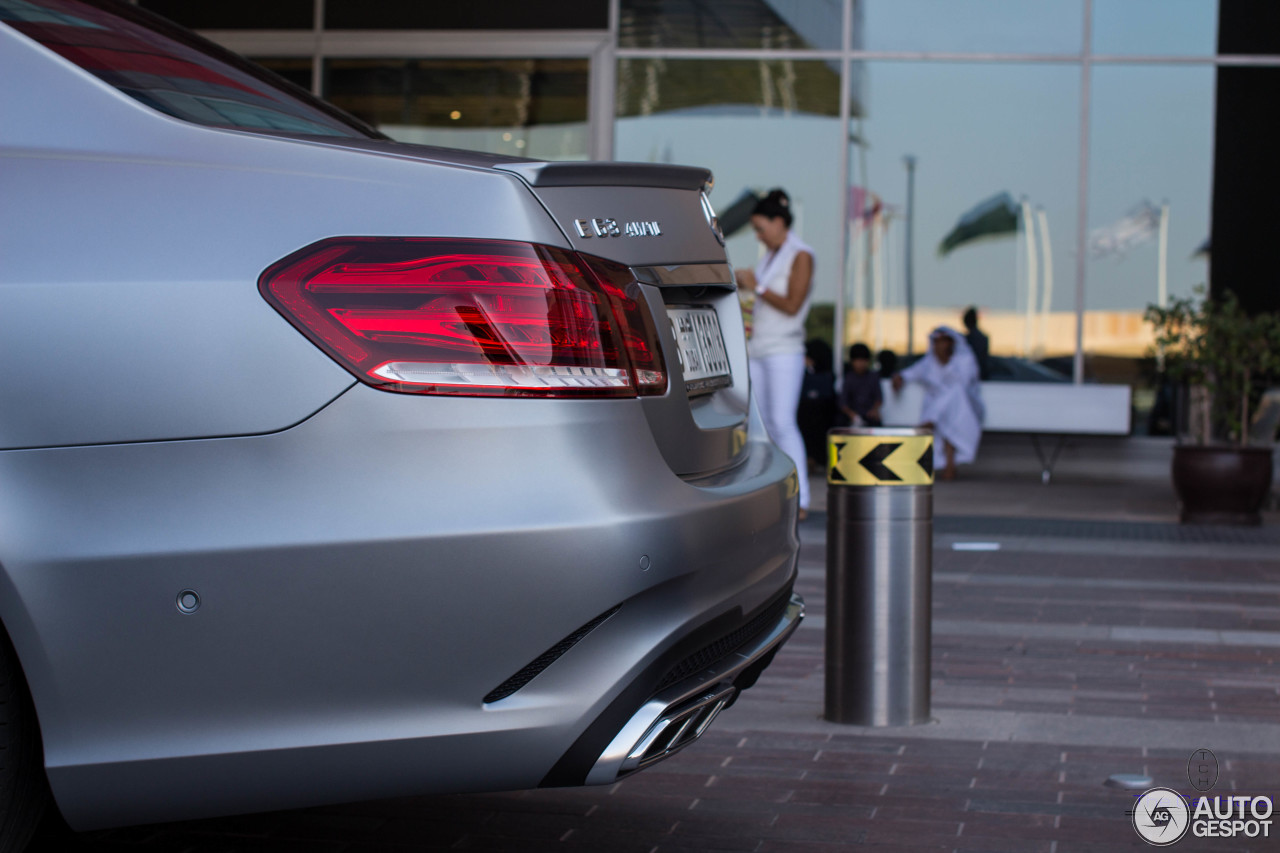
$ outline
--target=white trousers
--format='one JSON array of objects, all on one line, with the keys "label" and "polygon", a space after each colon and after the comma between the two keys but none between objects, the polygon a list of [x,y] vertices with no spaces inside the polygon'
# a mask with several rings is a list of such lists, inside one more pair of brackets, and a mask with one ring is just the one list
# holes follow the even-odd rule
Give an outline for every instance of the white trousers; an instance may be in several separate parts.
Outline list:
[{"label": "white trousers", "polygon": [[806,452],[797,421],[797,412],[805,369],[803,352],[777,354],[748,360],[753,393],[770,437],[795,464],[799,479],[799,497],[800,507],[807,510],[810,502]]}]

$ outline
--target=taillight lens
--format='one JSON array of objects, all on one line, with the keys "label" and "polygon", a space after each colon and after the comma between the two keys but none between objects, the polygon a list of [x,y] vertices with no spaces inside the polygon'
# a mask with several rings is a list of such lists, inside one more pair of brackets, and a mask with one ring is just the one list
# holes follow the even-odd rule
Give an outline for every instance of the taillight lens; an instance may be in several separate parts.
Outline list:
[{"label": "taillight lens", "polygon": [[631,365],[638,393],[642,395],[660,395],[666,392],[667,378],[657,330],[652,314],[645,305],[639,286],[628,267],[596,257],[579,255],[604,290],[615,315]]},{"label": "taillight lens", "polygon": [[259,285],[264,297],[312,341],[366,384],[398,392],[498,396],[629,396],[665,393],[666,377],[654,324],[626,268],[545,246],[519,243],[402,238],[335,238],[311,245],[266,270]]}]

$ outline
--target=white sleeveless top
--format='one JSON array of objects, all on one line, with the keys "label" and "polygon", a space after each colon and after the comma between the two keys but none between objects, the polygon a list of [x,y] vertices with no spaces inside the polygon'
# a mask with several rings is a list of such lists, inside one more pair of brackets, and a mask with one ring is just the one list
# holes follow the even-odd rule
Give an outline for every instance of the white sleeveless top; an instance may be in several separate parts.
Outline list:
[{"label": "white sleeveless top", "polygon": [[[812,281],[809,293],[799,311],[794,315],[789,315],[768,304],[758,295],[754,304],[752,337],[748,342],[749,358],[759,358],[786,353],[803,353],[805,348],[805,322],[812,294]],[[779,296],[786,296],[791,271],[797,254],[807,252],[813,257],[813,249],[789,231],[787,238],[775,253],[762,257],[755,269],[756,282]]]}]

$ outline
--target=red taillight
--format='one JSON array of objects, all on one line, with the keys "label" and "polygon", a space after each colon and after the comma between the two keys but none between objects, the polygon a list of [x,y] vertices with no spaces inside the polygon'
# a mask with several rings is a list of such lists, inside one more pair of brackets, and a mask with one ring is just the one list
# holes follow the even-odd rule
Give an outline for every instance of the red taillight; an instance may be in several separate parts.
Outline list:
[{"label": "red taillight", "polygon": [[277,263],[263,274],[259,287],[265,298],[309,338],[362,381],[384,389],[411,393],[536,396],[629,396],[664,393],[666,377],[654,324],[626,268],[545,246],[515,243],[403,238],[335,238],[314,244]]}]

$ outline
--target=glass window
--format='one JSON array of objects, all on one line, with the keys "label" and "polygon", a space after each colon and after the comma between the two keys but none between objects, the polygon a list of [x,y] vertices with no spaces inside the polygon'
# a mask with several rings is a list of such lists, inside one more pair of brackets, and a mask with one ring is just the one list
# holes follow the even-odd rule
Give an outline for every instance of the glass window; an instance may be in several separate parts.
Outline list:
[{"label": "glass window", "polygon": [[[976,305],[993,354],[992,379],[1052,378],[1037,362],[1045,357],[1071,356],[1075,349],[1074,258],[1078,163],[1080,70],[1072,65],[878,62],[866,66],[866,116],[857,120],[847,141],[851,165],[850,256],[848,260],[847,341],[906,353],[908,320],[905,273],[905,238],[908,211],[913,222],[913,299],[911,352],[922,353],[929,331],[940,324],[960,328],[964,308]],[[914,157],[914,194],[910,212],[907,208],[907,157]]]},{"label": "glass window", "polygon": [[140,102],[177,118],[201,124],[315,135],[368,136],[370,132],[344,115],[303,92],[280,86],[279,81],[257,66],[147,12],[122,4],[103,6],[81,0],[0,0],[0,19]]},{"label": "glass window", "polygon": [[[1160,298],[1162,254],[1165,263],[1164,288],[1170,297],[1189,296],[1196,285],[1207,282],[1214,129],[1215,71],[1208,66],[1101,66],[1094,69],[1092,96],[1086,314],[1084,333],[1087,375],[1110,381],[1128,381],[1135,385],[1136,430],[1149,429],[1146,414],[1155,401],[1141,362],[1152,342],[1151,329],[1142,322],[1143,309]],[[1167,229],[1167,240],[1161,240],[1162,218]],[[1163,432],[1166,426],[1153,425],[1151,432]]]},{"label": "glass window", "polygon": [[1101,54],[1132,55],[1193,55],[1210,56],[1216,52],[1218,0],[1093,0],[1093,52]]},{"label": "glass window", "polygon": [[662,47],[693,48],[840,49],[842,45],[842,3],[838,0],[691,0],[621,0],[619,24],[619,44],[623,47],[649,48]]},{"label": "glass window", "polygon": [[296,86],[306,91],[311,91],[312,85],[313,63],[312,59],[303,57],[254,57],[252,61]]},{"label": "glass window", "polygon": [[620,116],[646,115],[682,111],[759,114],[773,110],[789,113],[837,115],[839,111],[839,62],[780,60],[713,60],[621,59],[618,64],[616,112]]},{"label": "glass window", "polygon": [[138,5],[191,29],[312,29],[314,25],[314,0],[273,0],[269,3],[258,0],[218,0],[214,2],[191,2],[187,0],[139,0]]},{"label": "glass window", "polygon": [[525,0],[489,0],[481,3],[425,2],[421,0],[325,0],[325,26],[332,29],[535,30],[607,30],[609,0],[558,0],[554,3],[536,3]]},{"label": "glass window", "polygon": [[402,141],[553,160],[586,159],[588,148],[588,91],[589,59],[336,59],[325,62],[326,99],[379,128],[390,137]]},{"label": "glass window", "polygon": [[1030,53],[1076,54],[1082,48],[1084,11],[1081,0],[912,0],[861,0],[861,35],[855,39],[867,50],[908,51]]},{"label": "glass window", "polygon": [[619,160],[689,164],[711,168],[717,181],[711,199],[728,231],[727,249],[731,263],[739,267],[754,267],[760,250],[744,215],[732,218],[725,213],[748,191],[762,192],[782,186],[792,198],[795,231],[815,249],[814,302],[833,303],[839,286],[840,246],[840,190],[836,172],[842,147],[838,107],[839,99],[838,68],[819,61],[782,63],[774,62],[698,60],[619,61],[619,117],[615,126],[616,155]]}]

